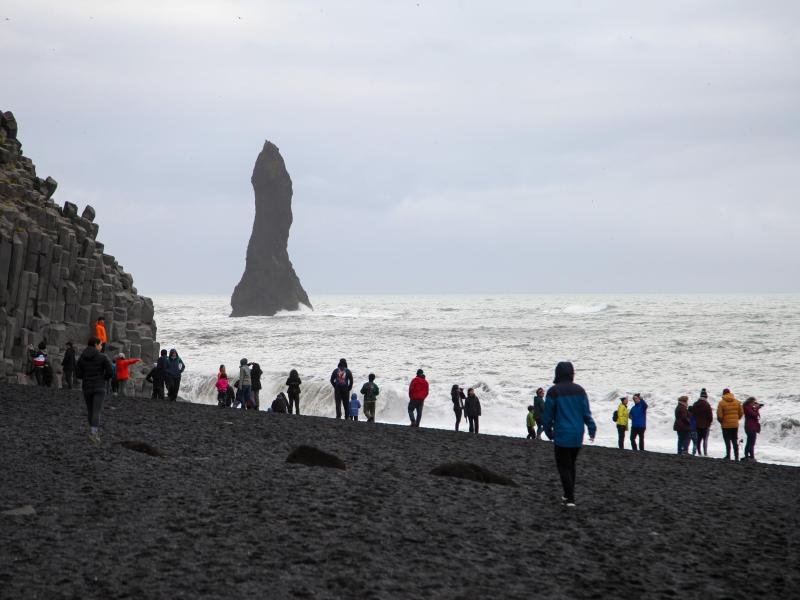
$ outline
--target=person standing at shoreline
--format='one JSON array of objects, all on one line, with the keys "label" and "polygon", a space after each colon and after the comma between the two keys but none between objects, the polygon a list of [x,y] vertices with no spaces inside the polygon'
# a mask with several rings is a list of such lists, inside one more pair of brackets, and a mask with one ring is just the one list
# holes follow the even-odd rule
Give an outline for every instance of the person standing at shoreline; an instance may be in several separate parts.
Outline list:
[{"label": "person standing at shoreline", "polygon": [[101,344],[101,352],[105,352],[107,341],[107,333],[105,325],[105,321],[103,316],[98,316],[95,326],[95,336],[100,340]]},{"label": "person standing at shoreline", "polygon": [[673,430],[677,433],[677,455],[683,455],[688,454],[690,435],[691,429],[689,412],[688,411],[688,396],[680,396],[675,411],[675,418],[673,426]]},{"label": "person standing at shoreline", "polygon": [[350,398],[348,412],[348,419],[355,421],[358,421],[358,415],[361,404],[356,393],[353,393]]},{"label": "person standing at shoreline", "polygon": [[619,449],[624,449],[624,445],[625,435],[627,431],[629,418],[627,405],[629,401],[627,397],[620,398],[620,403],[616,411],[614,421],[616,424],[618,435],[618,445]]},{"label": "person standing at shoreline", "polygon": [[547,392],[543,417],[544,430],[547,437],[554,441],[555,460],[564,492],[562,499],[566,507],[575,507],[576,460],[583,444],[584,428],[588,429],[590,440],[594,441],[597,427],[592,416],[587,393],[580,385],[574,383],[575,370],[572,362],[561,362],[556,366],[554,384]]},{"label": "person standing at shoreline", "polygon": [[469,423],[469,433],[479,434],[479,418],[481,414],[481,405],[478,397],[476,396],[473,388],[468,388],[467,395],[464,405],[464,411]]},{"label": "person standing at shoreline", "polygon": [[[152,388],[151,395],[151,399],[156,399],[165,400],[165,395],[164,388],[165,374],[161,359],[152,365],[153,366],[145,378],[145,381],[151,384]],[[163,354],[167,353],[164,349]]]},{"label": "person standing at shoreline", "polygon": [[300,386],[302,382],[296,369],[291,369],[288,377],[286,381],[288,401],[288,406],[289,414],[292,414],[293,408],[296,410],[296,414],[300,415],[299,403],[300,397]]},{"label": "person standing at shoreline", "polygon": [[760,419],[760,410],[763,405],[757,401],[754,397],[749,397],[743,405],[743,409],[745,420],[745,424],[744,428],[747,439],[744,452],[744,458],[756,462],[754,451],[757,435],[761,432]]},{"label": "person standing at shoreline", "polygon": [[536,433],[536,423],[534,415],[534,406],[530,405],[528,408],[528,413],[526,417],[526,426],[528,434],[526,439],[538,439]]},{"label": "person standing at shoreline", "polygon": [[224,365],[220,365],[217,381],[215,385],[218,393],[218,407],[229,407],[228,398],[228,391],[229,383]]},{"label": "person standing at shoreline", "polygon": [[241,358],[240,363],[239,377],[238,381],[240,394],[239,401],[239,406],[244,410],[254,407],[251,396],[251,384],[252,386],[251,372],[246,358]]},{"label": "person standing at shoreline", "polygon": [[[179,356],[175,348],[171,348],[164,362],[165,381],[169,400],[176,401],[178,396],[182,374],[185,369],[185,365]],[[161,363],[163,356],[163,350],[162,357],[158,359]]]},{"label": "person standing at shoreline", "polygon": [[247,364],[250,368],[251,383],[251,398],[255,410],[259,410],[260,403],[259,398],[260,390],[262,389],[261,378],[263,372],[259,364],[255,362]]},{"label": "person standing at shoreline", "polygon": [[330,382],[334,389],[334,395],[336,415],[336,419],[341,419],[342,415],[347,418],[349,406],[349,395],[353,385],[353,377],[352,373],[349,369],[345,358],[341,358],[336,369],[333,370],[330,378]]},{"label": "person standing at shoreline", "polygon": [[98,434],[100,415],[106,391],[106,383],[111,377],[112,373],[111,364],[107,356],[101,352],[102,344],[97,336],[93,336],[88,339],[87,347],[82,353],[76,364],[76,376],[82,380],[82,390],[87,409],[87,413],[90,429],[89,439],[94,443],[99,443],[100,439]]},{"label": "person standing at shoreline", "polygon": [[536,438],[541,440],[541,436],[544,431],[543,419],[545,402],[544,395],[544,389],[540,387],[537,390],[533,400],[533,411],[537,429],[536,430]]},{"label": "person standing at shoreline", "polygon": [[63,380],[68,389],[72,389],[75,382],[75,377],[76,359],[74,347],[72,341],[67,341],[64,356],[61,363],[63,375]]},{"label": "person standing at shoreline", "polygon": [[453,409],[455,416],[455,431],[458,432],[464,409],[464,404],[465,396],[462,389],[458,384],[454,384],[451,389],[451,400],[453,404]]},{"label": "person standing at shoreline", "polygon": [[692,411],[695,419],[697,434],[697,445],[698,455],[704,456],[708,456],[707,448],[710,429],[713,422],[713,411],[708,401],[708,394],[704,387],[700,393],[700,397],[692,406]]},{"label": "person standing at shoreline", "polygon": [[367,422],[374,422],[376,409],[375,408],[377,397],[380,392],[378,385],[374,382],[376,377],[374,373],[370,373],[368,377],[368,382],[364,383],[360,391],[364,399],[364,412]]},{"label": "person standing at shoreline", "polygon": [[[648,406],[642,397],[640,393],[635,393],[633,397],[634,406],[629,409],[629,417],[631,425],[630,441],[632,450],[637,451],[645,451],[645,443],[644,439],[646,428],[646,414]],[[637,437],[639,441],[637,448]]]},{"label": "person standing at shoreline", "polygon": [[739,455],[738,432],[739,422],[744,414],[742,406],[728,388],[724,388],[722,397],[717,407],[717,418],[721,425],[722,429],[723,438],[725,442],[726,452],[725,459],[731,459],[731,447],[733,448],[735,462],[739,460]]},{"label": "person standing at shoreline", "polygon": [[419,427],[423,408],[423,404],[429,393],[429,385],[422,369],[418,369],[416,373],[416,377],[411,380],[408,393],[409,395],[408,412],[412,427]]}]

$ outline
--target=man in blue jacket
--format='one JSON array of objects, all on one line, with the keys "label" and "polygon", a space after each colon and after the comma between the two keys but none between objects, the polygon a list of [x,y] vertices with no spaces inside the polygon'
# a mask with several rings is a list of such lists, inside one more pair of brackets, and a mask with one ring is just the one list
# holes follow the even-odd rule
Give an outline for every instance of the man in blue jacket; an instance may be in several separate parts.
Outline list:
[{"label": "man in blue jacket", "polygon": [[596,432],[596,425],[592,417],[587,394],[581,386],[574,383],[574,368],[571,362],[561,362],[556,366],[554,384],[547,392],[543,419],[546,435],[554,441],[555,459],[564,490],[563,503],[568,507],[575,507],[574,487],[575,483],[575,467],[578,454],[583,444],[584,426],[588,428],[590,439],[594,440]]},{"label": "man in blue jacket", "polygon": [[[646,428],[646,413],[648,406],[640,394],[636,393],[633,397],[634,405],[629,412],[629,417],[631,421],[631,429],[630,438],[631,446],[634,451],[644,451],[645,447],[644,436]],[[637,448],[637,437],[640,443]]]}]

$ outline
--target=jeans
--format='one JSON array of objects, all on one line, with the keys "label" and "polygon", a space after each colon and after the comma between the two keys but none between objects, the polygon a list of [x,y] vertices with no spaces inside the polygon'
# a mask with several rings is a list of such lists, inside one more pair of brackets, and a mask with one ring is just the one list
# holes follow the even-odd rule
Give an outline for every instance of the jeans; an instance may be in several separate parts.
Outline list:
[{"label": "jeans", "polygon": [[[645,447],[644,436],[646,428],[644,427],[631,427],[630,441],[632,450],[637,451],[644,451]],[[637,446],[637,437],[639,441],[638,448]]]},{"label": "jeans", "polygon": [[344,415],[345,419],[347,418],[349,410],[349,390],[345,387],[334,387],[335,394],[336,412],[336,418],[339,419]]},{"label": "jeans", "polygon": [[167,377],[166,382],[167,393],[169,400],[176,401],[177,399],[181,378],[179,377]]},{"label": "jeans", "polygon": [[688,451],[691,431],[677,431],[677,455],[688,454]]},{"label": "jeans", "polygon": [[[423,404],[423,400],[410,400],[408,406],[408,412],[411,424],[418,427],[420,423],[422,414]],[[416,419],[414,414],[416,410]]]},{"label": "jeans", "polygon": [[709,428],[697,428],[697,446],[698,454],[707,456],[707,448],[709,432]]},{"label": "jeans", "polygon": [[576,478],[576,463],[580,448],[571,448],[561,447],[554,444],[555,459],[558,472],[563,486],[564,496],[568,502],[575,502],[575,497],[574,490]]},{"label": "jeans", "polygon": [[735,460],[739,460],[738,430],[738,427],[736,428],[722,428],[723,439],[724,439],[726,450],[726,459],[731,459],[731,445],[733,448]]},{"label": "jeans", "polygon": [[756,432],[746,432],[746,437],[747,439],[744,451],[745,458],[749,457],[754,459],[754,449],[758,433]]},{"label": "jeans", "polygon": [[468,416],[469,426],[469,432],[477,434],[479,433],[479,416]]},{"label": "jeans", "polygon": [[545,427],[537,422],[536,438],[541,439],[542,434],[544,431]]},{"label": "jeans", "polygon": [[625,435],[627,428],[626,426],[617,425],[618,437],[618,445],[619,449],[624,449],[624,443]]},{"label": "jeans", "polygon": [[242,409],[247,409],[248,407],[247,405],[251,398],[251,385],[240,385],[240,394],[239,403]]},{"label": "jeans", "polygon": [[84,398],[87,408],[87,414],[90,427],[97,428],[99,424],[100,415],[105,395],[105,390],[90,390],[83,392]]}]

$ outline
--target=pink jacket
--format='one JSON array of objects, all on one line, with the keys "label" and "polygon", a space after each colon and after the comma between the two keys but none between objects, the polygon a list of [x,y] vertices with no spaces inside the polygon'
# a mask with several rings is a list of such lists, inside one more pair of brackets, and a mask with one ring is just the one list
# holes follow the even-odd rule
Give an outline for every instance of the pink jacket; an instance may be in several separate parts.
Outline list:
[{"label": "pink jacket", "polygon": [[220,392],[226,392],[229,386],[229,382],[227,378],[225,377],[226,378],[219,377],[216,383],[216,389]]}]

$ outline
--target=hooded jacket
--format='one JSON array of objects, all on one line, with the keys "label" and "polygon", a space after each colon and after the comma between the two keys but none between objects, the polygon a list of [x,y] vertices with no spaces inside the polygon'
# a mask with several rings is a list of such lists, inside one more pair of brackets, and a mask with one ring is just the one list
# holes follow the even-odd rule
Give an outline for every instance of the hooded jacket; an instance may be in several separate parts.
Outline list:
[{"label": "hooded jacket", "polygon": [[68,372],[74,372],[76,367],[76,363],[75,350],[71,347],[67,347],[63,358],[61,364],[63,371]]},{"label": "hooded jacket", "polygon": [[756,402],[752,402],[743,406],[745,420],[745,424],[744,428],[746,433],[757,433],[761,431],[760,420],[760,406]]},{"label": "hooded jacket", "polygon": [[534,410],[533,412],[535,421],[540,424],[542,423],[543,419],[544,410],[545,402],[544,398],[537,395],[535,395],[533,401]]},{"label": "hooded jacket", "polygon": [[377,397],[380,393],[379,386],[373,381],[368,381],[363,384],[360,393],[363,395],[365,403],[372,403],[376,402]]},{"label": "hooded jacket", "polygon": [[709,403],[705,397],[700,397],[692,406],[692,412],[694,416],[697,429],[709,429],[713,421],[713,411]]},{"label": "hooded jacket", "polygon": [[629,409],[628,414],[632,428],[642,429],[646,429],[646,416],[648,405],[644,399],[640,399],[639,403],[636,403]]},{"label": "hooded jacket", "polygon": [[423,401],[427,398],[429,391],[429,385],[424,375],[413,378],[409,386],[409,399],[413,401]]},{"label": "hooded jacket", "polygon": [[481,405],[479,399],[476,395],[467,395],[464,406],[464,412],[467,417],[477,417],[481,415]]},{"label": "hooded jacket", "polygon": [[546,434],[557,446],[572,448],[581,447],[583,443],[584,427],[588,428],[590,437],[594,437],[596,433],[596,425],[592,417],[587,394],[581,386],[574,383],[574,368],[571,362],[562,362],[557,365],[555,373],[554,385],[547,391],[543,419]]},{"label": "hooded jacket", "polygon": [[292,370],[289,376],[286,381],[287,390],[290,396],[299,396],[300,390],[300,386],[302,382],[298,374],[295,370]]},{"label": "hooded jacket", "polygon": [[82,391],[89,392],[104,391],[106,387],[106,381],[111,378],[113,372],[111,362],[105,354],[101,353],[93,346],[88,346],[82,353],[76,365],[76,376],[82,380]]},{"label": "hooded jacket", "polygon": [[262,389],[261,378],[263,371],[258,363],[250,363],[251,367],[250,373],[251,379],[251,389],[254,391],[259,391]]},{"label": "hooded jacket", "polygon": [[739,421],[742,417],[744,413],[741,403],[736,399],[732,393],[724,394],[717,407],[717,418],[723,429],[738,429]]},{"label": "hooded jacket", "polygon": [[[180,379],[182,373],[185,369],[185,365],[182,360],[177,354],[176,351],[174,360],[170,355],[165,362],[165,376],[174,379]],[[171,349],[170,354],[175,350]]]}]

